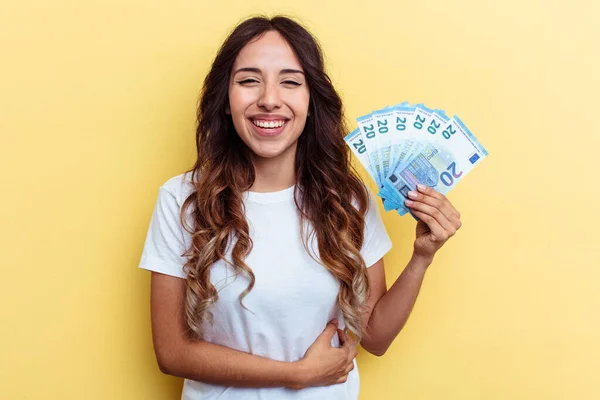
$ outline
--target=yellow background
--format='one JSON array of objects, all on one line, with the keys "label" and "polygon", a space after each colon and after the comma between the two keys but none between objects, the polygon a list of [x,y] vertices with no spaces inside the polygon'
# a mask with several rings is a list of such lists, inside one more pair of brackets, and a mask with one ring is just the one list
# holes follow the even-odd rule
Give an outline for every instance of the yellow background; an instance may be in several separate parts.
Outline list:
[{"label": "yellow background", "polygon": [[[152,351],[149,314],[149,273],[136,268],[159,185],[190,166],[194,157],[194,112],[202,81],[228,30],[251,12],[286,13],[299,17],[322,42],[333,81],[344,99],[349,120],[378,108],[405,100],[424,103],[460,116],[491,153],[448,197],[463,214],[463,228],[439,253],[427,276],[408,324],[382,359],[360,351],[361,399],[600,399],[600,311],[598,230],[600,219],[598,99],[600,88],[598,1],[389,1],[150,1],[146,0],[34,1],[0,0],[0,169],[1,173],[0,398],[13,400],[56,399],[179,399],[182,380],[159,373]],[[412,247],[414,220],[385,212],[384,220],[395,247],[385,258],[389,286],[404,267]]]}]

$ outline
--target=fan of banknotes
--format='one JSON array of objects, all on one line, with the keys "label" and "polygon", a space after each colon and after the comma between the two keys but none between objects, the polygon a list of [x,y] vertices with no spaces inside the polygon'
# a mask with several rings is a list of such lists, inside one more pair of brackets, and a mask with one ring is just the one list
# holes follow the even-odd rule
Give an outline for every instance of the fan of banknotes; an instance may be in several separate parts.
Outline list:
[{"label": "fan of banknotes", "polygon": [[401,216],[409,212],[404,204],[410,190],[415,190],[418,183],[431,187],[445,195],[489,154],[458,116],[447,117],[443,110],[431,109],[421,104],[411,105],[407,101],[397,105],[385,108],[357,118],[358,128],[347,135],[344,140],[376,183],[386,211],[396,210]]}]

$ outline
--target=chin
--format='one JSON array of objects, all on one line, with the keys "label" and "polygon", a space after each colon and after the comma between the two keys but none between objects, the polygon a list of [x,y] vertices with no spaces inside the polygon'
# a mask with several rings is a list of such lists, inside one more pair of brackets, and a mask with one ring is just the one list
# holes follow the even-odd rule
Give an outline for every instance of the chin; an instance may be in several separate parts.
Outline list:
[{"label": "chin", "polygon": [[276,158],[285,154],[291,151],[295,151],[295,147],[294,144],[288,145],[279,144],[275,143],[270,143],[272,144],[260,146],[254,146],[250,147],[250,149],[254,155],[261,158],[270,159]]},{"label": "chin", "polygon": [[284,151],[278,150],[269,151],[263,150],[259,150],[251,149],[252,152],[256,157],[268,159],[276,158],[277,157],[284,153]]}]

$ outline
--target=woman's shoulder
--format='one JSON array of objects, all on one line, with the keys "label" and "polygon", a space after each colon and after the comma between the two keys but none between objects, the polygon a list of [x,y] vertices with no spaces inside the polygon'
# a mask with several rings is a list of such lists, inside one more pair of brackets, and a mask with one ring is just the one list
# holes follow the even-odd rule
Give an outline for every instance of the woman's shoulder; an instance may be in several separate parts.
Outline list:
[{"label": "woman's shoulder", "polygon": [[165,182],[161,185],[160,189],[165,191],[172,195],[176,199],[180,207],[187,198],[191,194],[195,191],[195,187],[192,181],[192,172],[188,171],[175,176],[170,178]]}]

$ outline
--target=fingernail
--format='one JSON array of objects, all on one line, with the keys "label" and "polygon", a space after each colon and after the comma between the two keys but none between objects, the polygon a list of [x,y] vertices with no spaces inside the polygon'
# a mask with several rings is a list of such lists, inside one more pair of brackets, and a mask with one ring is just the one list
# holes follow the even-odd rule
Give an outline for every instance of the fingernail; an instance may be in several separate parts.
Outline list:
[{"label": "fingernail", "polygon": [[409,191],[408,193],[408,197],[410,197],[412,199],[416,199],[418,195],[417,193],[413,191]]},{"label": "fingernail", "polygon": [[337,319],[333,319],[332,321],[331,319],[331,323],[336,324],[338,323]]},{"label": "fingernail", "polygon": [[407,199],[406,201],[405,199],[405,205],[410,206],[413,204],[413,201]]},{"label": "fingernail", "polygon": [[425,190],[426,188],[426,186],[421,184],[417,184],[417,188],[420,190]]}]

